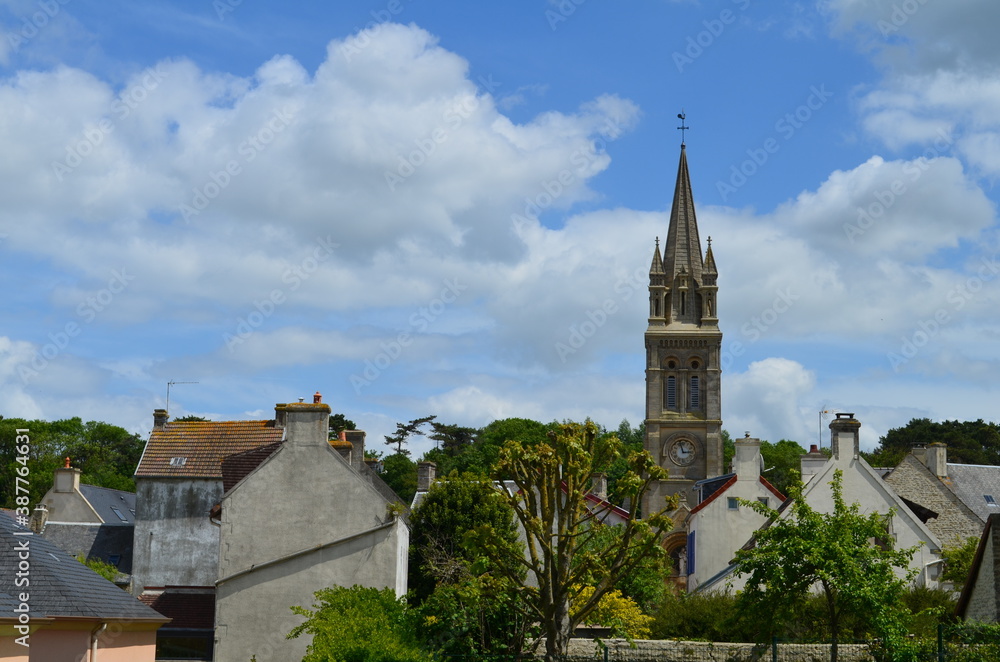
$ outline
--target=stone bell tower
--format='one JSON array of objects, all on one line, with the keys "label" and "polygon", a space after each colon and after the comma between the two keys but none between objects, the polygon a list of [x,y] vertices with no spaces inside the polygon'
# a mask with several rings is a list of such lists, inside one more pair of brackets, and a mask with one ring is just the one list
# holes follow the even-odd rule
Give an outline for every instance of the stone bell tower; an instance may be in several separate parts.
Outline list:
[{"label": "stone bell tower", "polygon": [[686,494],[689,504],[697,503],[692,487],[696,481],[721,474],[723,469],[723,444],[721,434],[720,362],[722,334],[718,324],[717,295],[717,271],[709,237],[707,251],[702,255],[685,147],[682,143],[673,201],[663,253],[657,238],[649,274],[649,319],[645,334],[646,368],[645,448],[671,475],[649,491],[644,512],[661,507],[663,496]]}]

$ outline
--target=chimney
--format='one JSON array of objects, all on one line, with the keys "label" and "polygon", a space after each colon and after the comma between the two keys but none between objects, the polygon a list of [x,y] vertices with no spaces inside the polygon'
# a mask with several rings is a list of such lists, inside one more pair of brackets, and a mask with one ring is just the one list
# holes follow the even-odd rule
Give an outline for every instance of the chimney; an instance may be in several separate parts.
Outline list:
[{"label": "chimney", "polygon": [[435,479],[436,465],[434,462],[426,461],[420,461],[417,466],[417,492],[427,492]]},{"label": "chimney", "polygon": [[154,423],[153,425],[154,429],[158,428],[162,428],[167,423],[168,417],[168,413],[166,409],[154,409]]},{"label": "chimney", "polygon": [[34,509],[30,522],[30,527],[31,531],[37,534],[41,534],[44,530],[46,523],[47,523],[48,513],[47,507],[43,504],[38,504]]},{"label": "chimney", "polygon": [[322,402],[322,397],[320,392],[316,391],[313,396],[313,404],[317,404]]},{"label": "chimney", "polygon": [[278,403],[275,406],[275,427],[281,429],[285,428],[286,422],[286,404]]},{"label": "chimney", "polygon": [[79,492],[81,471],[80,469],[70,467],[70,458],[65,458],[65,466],[61,468],[56,469],[54,473],[54,490],[58,493],[70,493]]},{"label": "chimney", "polygon": [[[286,443],[292,447],[326,445],[330,443],[328,438],[330,407],[322,402],[305,403],[300,401],[296,403],[290,403],[284,406],[285,415],[284,422]],[[313,400],[321,399],[316,395]]]},{"label": "chimney", "polygon": [[364,461],[366,432],[360,430],[345,430],[346,438],[352,445],[353,449],[353,460],[352,464],[359,472]]},{"label": "chimney", "polygon": [[735,454],[733,462],[733,470],[737,475],[737,479],[755,481],[759,480],[761,469],[760,440],[756,438],[750,438],[748,432],[746,438],[735,440]]},{"label": "chimney", "polygon": [[926,464],[929,470],[935,475],[940,478],[948,478],[947,461],[947,445],[941,442],[934,442],[929,445],[926,455],[927,459]]},{"label": "chimney", "polygon": [[816,444],[812,444],[808,454],[800,456],[800,460],[801,478],[803,485],[809,482],[810,479],[821,471],[828,459],[826,455],[821,452]]},{"label": "chimney", "polygon": [[926,446],[921,444],[913,447],[911,451],[915,458],[917,459],[927,467],[928,461],[928,452]]},{"label": "chimney", "polygon": [[346,462],[353,465],[352,459],[353,451],[353,444],[347,440],[345,431],[341,430],[335,439],[329,440],[330,446],[337,450]]},{"label": "chimney", "polygon": [[606,473],[602,472],[596,472],[591,475],[592,482],[591,491],[592,495],[603,501],[607,501],[608,482]]},{"label": "chimney", "polygon": [[376,458],[365,458],[363,461],[366,466],[374,473],[378,474],[381,473],[380,468],[380,461]]},{"label": "chimney", "polygon": [[861,426],[860,422],[855,419],[853,413],[837,413],[835,418],[829,425],[831,432],[831,449],[834,459],[857,459],[859,455],[859,430]]}]

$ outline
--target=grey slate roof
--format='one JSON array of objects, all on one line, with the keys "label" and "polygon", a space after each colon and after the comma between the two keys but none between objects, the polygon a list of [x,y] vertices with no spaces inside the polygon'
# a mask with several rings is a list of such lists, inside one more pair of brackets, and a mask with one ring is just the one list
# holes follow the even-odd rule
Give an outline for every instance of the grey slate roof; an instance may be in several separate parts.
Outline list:
[{"label": "grey slate roof", "polygon": [[78,525],[48,524],[44,528],[43,537],[73,556],[82,555],[86,558],[96,558],[109,563],[113,562],[113,557],[119,557],[113,564],[122,572],[130,575],[132,571],[134,525],[125,526],[104,524]]},{"label": "grey slate roof", "polygon": [[[14,596],[27,590],[32,615],[38,617],[57,617],[61,616],[108,619],[167,620],[162,616],[110,582],[101,577],[41,536],[15,534],[29,532],[7,517],[0,517],[0,618],[16,618]],[[28,578],[30,583],[25,587],[18,587],[14,584],[20,560],[17,548],[24,540],[28,541],[30,566]]]},{"label": "grey slate roof", "polygon": [[80,491],[106,524],[111,525],[134,525],[135,521],[136,495],[135,493],[83,484],[80,484]]},{"label": "grey slate roof", "polygon": [[[947,463],[948,477],[944,482],[956,495],[963,502],[985,522],[991,514],[1000,513],[1000,466],[957,464]],[[986,495],[992,496],[997,504],[992,506],[987,502]]]}]

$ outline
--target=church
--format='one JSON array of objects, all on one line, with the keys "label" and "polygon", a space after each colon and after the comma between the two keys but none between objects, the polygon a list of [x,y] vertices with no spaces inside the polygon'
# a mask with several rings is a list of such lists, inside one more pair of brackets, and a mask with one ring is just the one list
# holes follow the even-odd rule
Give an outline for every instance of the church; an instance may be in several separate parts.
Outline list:
[{"label": "church", "polygon": [[[649,273],[649,309],[645,340],[646,357],[645,448],[670,475],[650,488],[642,504],[644,513],[657,509],[666,497],[677,496],[680,504],[671,515],[675,525],[662,544],[673,561],[674,582],[679,590],[728,590],[742,585],[730,564],[736,552],[766,523],[766,518],[741,502],[758,500],[775,509],[787,499],[763,476],[759,441],[748,436],[736,440],[732,467],[725,467],[721,407],[721,366],[722,332],[719,326],[717,269],[710,236],[704,253],[700,239],[685,145],[682,140],[674,194],[663,251],[657,237]],[[865,512],[894,513],[889,525],[899,547],[917,547],[912,563],[919,585],[938,587],[942,543],[926,524],[861,456],[858,431],[862,425],[850,414],[840,412],[831,424],[830,452],[821,452],[815,447],[802,457],[803,497],[818,511],[832,508],[828,485],[834,470],[843,470],[846,499],[859,502]]]}]

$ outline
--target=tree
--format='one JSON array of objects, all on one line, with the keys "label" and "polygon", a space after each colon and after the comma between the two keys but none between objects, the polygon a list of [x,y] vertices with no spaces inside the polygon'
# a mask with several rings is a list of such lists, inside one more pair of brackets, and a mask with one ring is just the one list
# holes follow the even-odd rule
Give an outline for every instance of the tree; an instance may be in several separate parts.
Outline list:
[{"label": "tree", "polygon": [[354,421],[347,419],[345,415],[341,413],[330,415],[329,422],[329,435],[331,439],[333,439],[338,436],[341,431],[348,430],[356,430],[356,425]]},{"label": "tree", "polygon": [[172,422],[206,422],[210,420],[207,418],[195,415],[188,415],[181,417],[175,417]]},{"label": "tree", "polygon": [[410,582],[411,600],[425,617],[422,630],[424,639],[442,654],[472,656],[521,653],[528,623],[512,606],[516,597],[516,588],[508,579],[493,572],[490,566],[464,539],[465,533],[479,526],[490,525],[496,533],[498,545],[507,545],[511,554],[523,554],[512,512],[493,482],[476,476],[453,473],[434,483],[411,515]]},{"label": "tree", "polygon": [[[515,488],[501,493],[514,510],[526,538],[526,554],[520,555],[496,544],[492,526],[477,527],[471,537],[496,568],[513,582],[526,569],[530,575],[528,585],[518,586],[519,606],[526,616],[540,622],[546,641],[546,659],[551,662],[566,653],[569,638],[576,626],[585,621],[605,595],[614,589],[617,582],[658,549],[661,534],[671,526],[665,507],[641,519],[633,512],[622,526],[622,535],[607,546],[589,545],[605,512],[589,510],[586,498],[595,468],[608,466],[622,454],[622,445],[615,435],[601,435],[597,426],[589,422],[585,424],[563,424],[549,433],[546,441],[507,441],[501,450],[495,473],[500,478],[510,478]],[[632,503],[638,503],[653,482],[666,477],[666,473],[646,451],[632,451],[628,456],[629,471],[618,480],[621,491]],[[574,609],[570,609],[585,577],[599,577],[591,595]]]},{"label": "tree", "polygon": [[294,628],[288,635],[292,639],[308,633],[313,636],[302,662],[325,662],[329,660],[338,660],[346,662],[430,662],[432,657],[421,649],[405,601],[397,598],[391,589],[334,586],[314,593],[317,602],[311,610],[298,606],[292,607],[292,611],[306,618],[306,622]]},{"label": "tree", "polygon": [[961,543],[954,546],[947,546],[942,549],[941,555],[944,562],[944,569],[940,580],[953,582],[955,592],[961,591],[969,575],[980,540],[976,537],[968,537],[964,542],[958,541],[956,535],[956,542]]},{"label": "tree", "polygon": [[865,454],[865,459],[873,466],[896,466],[913,447],[938,442],[945,443],[948,447],[949,462],[988,465],[1000,465],[1000,424],[987,423],[982,420],[961,422],[956,420],[936,422],[926,418],[914,418],[904,427],[890,429],[880,440],[879,445],[872,454]]},{"label": "tree", "polygon": [[396,445],[396,454],[407,455],[411,454],[408,449],[403,448],[403,444],[407,443],[410,436],[426,434],[420,428],[425,424],[434,420],[437,416],[428,416],[412,420],[407,423],[397,423],[397,432],[393,435],[385,435],[386,444],[391,446]]},{"label": "tree", "polygon": [[801,465],[801,456],[806,452],[798,442],[783,439],[773,444],[767,441],[762,441],[760,448],[761,457],[764,465],[764,475],[782,494],[787,494],[790,487],[798,478],[798,472]]},{"label": "tree", "polygon": [[501,448],[510,438],[526,442],[543,442],[552,427],[530,419],[516,418],[495,420],[479,431],[472,445],[463,452],[454,462],[453,468],[460,471],[488,476],[494,475]]},{"label": "tree", "polygon": [[[802,485],[798,481],[788,490],[793,501],[787,516],[757,501],[742,501],[745,505],[771,518],[769,524],[757,532],[751,545],[736,552],[736,573],[749,576],[739,601],[742,609],[769,619],[773,633],[776,624],[791,618],[817,587],[824,599],[831,645],[831,662],[837,662],[838,642],[843,616],[850,615],[870,626],[872,632],[888,647],[897,644],[905,633],[904,615],[906,611],[900,600],[914,571],[906,572],[916,548],[896,550],[887,529],[887,516],[877,513],[862,514],[858,503],[847,505],[842,494],[842,471],[837,470],[831,483],[834,507],[831,513],[816,512],[802,497]],[[762,628],[761,636],[771,634]]]}]

